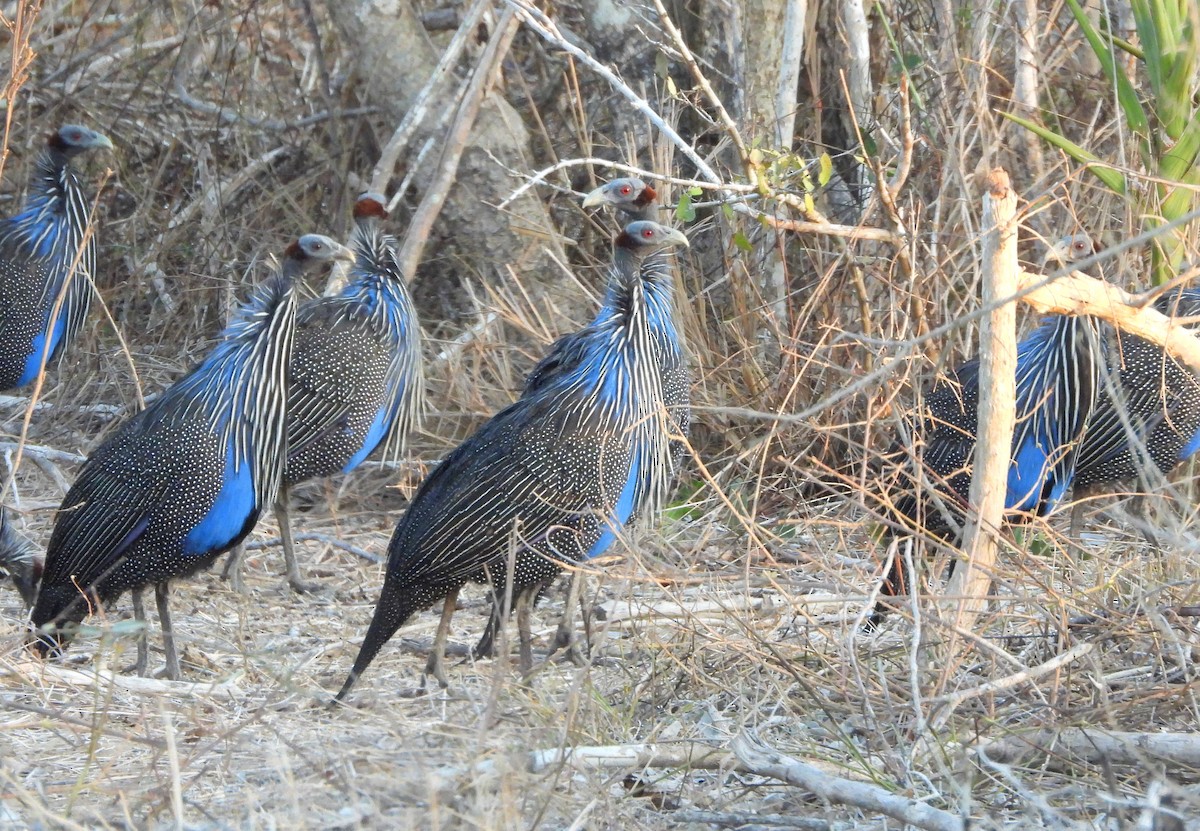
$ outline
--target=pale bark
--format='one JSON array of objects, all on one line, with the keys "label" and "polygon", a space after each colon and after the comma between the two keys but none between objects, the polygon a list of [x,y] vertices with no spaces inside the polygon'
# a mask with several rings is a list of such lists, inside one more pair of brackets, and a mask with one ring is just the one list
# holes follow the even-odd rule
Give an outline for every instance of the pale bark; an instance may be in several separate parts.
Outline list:
[{"label": "pale bark", "polygon": [[[983,318],[980,337],[980,368],[977,435],[969,496],[970,511],[964,533],[965,560],[956,568],[942,605],[942,615],[954,629],[972,631],[975,618],[985,607],[999,548],[998,534],[1003,520],[1015,417],[1016,337],[1016,304],[1011,302],[1018,285],[1019,266],[1017,252],[1016,196],[1006,172],[998,168],[989,175],[983,210],[982,303],[993,310]],[[952,638],[948,652],[953,651],[956,638]]]},{"label": "pale bark", "polygon": [[[1016,112],[1025,118],[1038,120],[1039,62],[1037,43],[1037,27],[1038,15],[1037,0],[1016,0],[1013,5],[1016,21],[1015,73],[1013,95]],[[1043,170],[1042,139],[1032,132],[1014,123],[1009,125],[1010,136],[1023,144],[1025,153],[1026,181],[1039,181]]]},{"label": "pale bark", "polygon": [[[542,201],[533,193],[511,204],[502,215],[491,206],[511,190],[511,179],[505,168],[524,171],[534,166],[528,154],[530,135],[516,111],[496,89],[486,97],[468,137],[456,179],[430,241],[439,240],[439,260],[450,265],[438,274],[435,289],[419,286],[417,291],[450,298],[448,312],[466,312],[457,287],[443,281],[461,281],[465,275],[498,276],[508,264],[516,267],[535,297],[556,296],[569,289],[565,281],[548,279],[554,272],[546,248],[562,259],[558,236]],[[346,39],[354,44],[348,51],[358,57],[358,73],[370,101],[385,110],[398,125],[437,67],[439,50],[431,43],[411,5],[401,0],[359,0],[338,16]],[[429,164],[413,178],[419,192],[429,188],[437,165]],[[410,161],[432,126],[427,123],[415,131],[415,140],[403,157]],[[458,80],[449,71],[446,86],[433,94],[449,97]],[[432,116],[441,114],[436,105],[430,108]],[[440,132],[434,132],[435,141],[440,141]]]}]

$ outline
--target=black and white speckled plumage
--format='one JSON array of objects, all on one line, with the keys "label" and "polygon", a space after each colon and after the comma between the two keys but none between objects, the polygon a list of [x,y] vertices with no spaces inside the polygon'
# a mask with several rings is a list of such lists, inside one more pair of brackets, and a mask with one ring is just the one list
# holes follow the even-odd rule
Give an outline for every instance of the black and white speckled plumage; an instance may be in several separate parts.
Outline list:
[{"label": "black and white speckled plumage", "polygon": [[365,193],[356,204],[356,230],[349,245],[357,257],[347,286],[336,296],[318,298],[302,304],[298,312],[291,372],[288,417],[288,456],[285,482],[291,484],[350,470],[379,446],[390,460],[398,457],[411,430],[419,426],[424,404],[424,386],[419,321],[396,258],[396,240],[382,230],[381,221],[387,215],[380,196]]},{"label": "black and white speckled plumage", "polygon": [[[95,602],[115,599],[127,590],[188,575],[206,567],[250,532],[264,507],[273,502],[282,476],[286,413],[286,375],[296,312],[294,279],[302,271],[347,251],[327,237],[308,235],[292,245],[284,259],[282,273],[265,281],[236,315],[206,359],[125,424],[90,455],[59,509],[33,614],[35,626],[82,620]],[[38,642],[43,651],[65,641],[59,635]]]},{"label": "black and white speckled plumage", "polygon": [[[1080,316],[1049,316],[1017,346],[1016,415],[1005,503],[1006,509],[1043,515],[1061,502],[1071,485],[1089,420],[1098,405],[1104,363],[1099,320]],[[936,383],[924,399],[922,409],[909,428],[913,446],[897,445],[889,454],[898,470],[892,513],[899,526],[921,530],[950,541],[959,538],[970,489],[978,420],[979,362],[973,359]],[[882,596],[904,594],[909,584],[902,559],[895,556],[881,589]],[[1090,239],[1065,238],[1053,250],[1069,261],[1092,255]],[[872,617],[872,624],[880,619],[888,601],[881,600]]]},{"label": "black and white speckled plumage", "polygon": [[[1169,355],[1161,346],[1106,325],[1103,340],[1106,371],[1097,405],[1080,451],[1075,472],[1076,489],[1093,489],[1168,472],[1196,451],[1195,441],[1200,430],[1200,381],[1195,373]],[[1200,315],[1200,288],[1174,290],[1156,300],[1155,308],[1167,316],[1192,318]]]},{"label": "black and white speckled plumage", "polygon": [[35,544],[17,530],[10,519],[7,509],[0,505],[0,577],[7,575],[13,582],[26,605],[32,607],[36,595],[37,583],[42,567],[41,553]]},{"label": "black and white speckled plumage", "polygon": [[[681,327],[677,323],[669,332],[661,327],[654,330],[650,352],[661,381],[661,394],[668,420],[670,439],[671,484],[676,480],[686,457],[691,420],[690,398],[692,379]],[[626,177],[613,180],[589,193],[582,202],[584,207],[610,206],[616,210],[623,223],[659,220],[661,212],[656,191],[640,178]],[[559,338],[526,379],[525,393],[553,383],[559,376],[577,366],[583,357],[585,332],[576,332]],[[525,570],[526,582],[516,582],[513,587],[514,596],[531,595],[535,604],[561,569],[546,561],[535,573],[533,569]],[[674,280],[671,256],[665,251],[651,253],[641,266],[648,278],[659,281]],[[474,651],[478,657],[492,654],[500,621],[501,599],[495,597],[489,623]],[[678,316],[674,306],[671,314]]]},{"label": "black and white speckled plumage", "polygon": [[672,284],[669,273],[645,271],[646,256],[666,245],[686,243],[682,234],[650,222],[630,224],[615,246],[614,275],[604,307],[576,344],[578,359],[574,366],[529,387],[517,402],[500,412],[450,454],[423,482],[392,537],[383,589],[364,642],[338,698],[342,698],[392,635],[412,615],[470,581],[490,581],[503,593],[510,550],[515,552],[514,585],[535,585],[563,564],[599,554],[632,515],[654,513],[663,504],[669,480],[668,438],[660,377],[654,364],[641,358],[651,349],[654,328],[674,326],[671,318]]},{"label": "black and white speckled plumage", "polygon": [[18,214],[0,221],[0,391],[32,382],[41,366],[60,354],[81,328],[89,310],[96,263],[95,234],[84,235],[91,205],[79,176],[70,165],[71,158],[98,147],[113,148],[108,138],[84,127],[68,124],[52,134],[36,161],[26,203]]},{"label": "black and white speckled plumage", "polygon": [[[692,416],[690,406],[692,379],[682,327],[675,325],[675,339],[656,338],[653,353],[662,377],[663,399],[672,421],[672,428],[679,438],[672,441],[673,476],[677,476],[687,451],[686,440],[689,435]],[[583,202],[586,207],[608,204],[618,211],[624,223],[641,220],[659,222],[661,211],[656,190],[638,177],[625,177],[608,182],[588,195]],[[650,271],[673,273],[669,255],[664,251],[649,256],[642,267]]]}]

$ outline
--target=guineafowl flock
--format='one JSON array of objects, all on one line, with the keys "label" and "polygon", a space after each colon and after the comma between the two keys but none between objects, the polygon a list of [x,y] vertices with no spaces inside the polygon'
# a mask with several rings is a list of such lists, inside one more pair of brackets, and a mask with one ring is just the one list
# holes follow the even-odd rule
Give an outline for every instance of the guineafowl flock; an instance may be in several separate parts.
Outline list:
[{"label": "guineafowl flock", "polygon": [[[292,484],[352,471],[377,450],[394,460],[421,424],[425,395],[420,326],[388,224],[387,197],[367,192],[354,205],[355,228],[347,245],[313,232],[299,236],[282,251],[278,272],[264,279],[232,317],[209,354],[91,452],[59,508],[43,557],[0,508],[0,565],[31,609],[30,650],[51,660],[62,654],[88,614],[130,592],[140,618],[142,589],[154,587],[169,678],[182,674],[168,607],[168,582],[210,567],[222,554],[235,589],[240,583],[240,546],[269,508],[278,518],[289,585],[309,592],[296,559],[287,499]],[[425,671],[447,685],[444,656],[458,592],[469,582],[489,586],[493,611],[474,653],[491,656],[507,614],[515,611],[522,669],[532,665],[531,611],[548,586],[565,570],[573,579],[556,646],[570,646],[581,564],[605,554],[634,522],[654,524],[687,460],[692,376],[678,324],[675,256],[689,244],[683,233],[668,226],[654,187],[639,179],[621,177],[584,196],[583,206],[614,209],[612,257],[602,305],[588,324],[556,341],[529,375],[519,396],[433,466],[394,527],[375,610],[337,700],[342,701],[400,626],[439,602],[442,614]],[[1159,347],[1090,317],[1051,316],[1019,344],[1017,357],[1016,416],[1005,505],[1026,515],[1046,515],[1074,489],[1110,489],[1172,469],[1200,449],[1200,379]],[[0,224],[0,390],[26,387],[68,348],[88,314],[97,251],[105,243],[71,159],[114,143],[94,130],[70,124],[52,133],[36,163],[24,206]],[[888,456],[896,473],[885,486],[889,534],[923,533],[955,545],[961,535],[974,455],[979,387],[978,363],[972,360],[932,386]],[[299,276],[341,260],[349,263],[349,278],[338,294],[300,302],[295,289]],[[883,599],[870,620],[876,626],[915,581],[898,560],[881,578]],[[1200,289],[1165,292],[1155,304],[1166,315],[1193,316],[1200,308]],[[1074,235],[1054,246],[1053,259],[1068,266],[1095,253],[1091,239]],[[137,669],[148,668],[144,642]]]}]

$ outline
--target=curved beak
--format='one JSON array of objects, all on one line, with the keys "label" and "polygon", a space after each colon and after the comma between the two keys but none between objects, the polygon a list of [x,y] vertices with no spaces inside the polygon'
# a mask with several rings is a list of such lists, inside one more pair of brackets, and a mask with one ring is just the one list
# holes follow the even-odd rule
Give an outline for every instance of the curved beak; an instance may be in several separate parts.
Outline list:
[{"label": "curved beak", "polygon": [[357,259],[353,250],[339,243],[334,251],[332,256],[335,261],[340,261],[353,263]]},{"label": "curved beak", "polygon": [[689,238],[680,231],[673,228],[667,228],[667,233],[663,235],[662,240],[664,245],[671,246],[681,246],[686,248],[690,248]]},{"label": "curved beak", "polygon": [[95,131],[90,141],[90,147],[101,148],[105,148],[111,150],[115,150],[113,143],[108,137]]},{"label": "curved beak", "polygon": [[586,195],[582,203],[582,208],[589,208],[598,207],[607,204],[608,200],[606,192],[606,186],[602,186],[595,189]]}]

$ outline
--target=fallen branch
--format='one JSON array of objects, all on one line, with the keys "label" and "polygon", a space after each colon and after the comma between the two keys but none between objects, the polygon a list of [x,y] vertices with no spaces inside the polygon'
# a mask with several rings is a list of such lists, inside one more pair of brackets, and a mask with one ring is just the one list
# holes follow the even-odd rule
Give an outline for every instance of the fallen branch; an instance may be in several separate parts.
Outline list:
[{"label": "fallen branch", "polygon": [[746,827],[765,828],[801,829],[801,831],[828,831],[833,825],[826,819],[793,817],[775,814],[760,814],[749,812],[718,812],[698,810],[686,810],[670,813],[670,820],[675,823],[698,823],[723,827],[738,828]]},{"label": "fallen branch", "polygon": [[813,612],[819,611],[813,607],[828,606],[843,612],[847,604],[860,602],[858,598],[828,593],[817,593],[790,597],[772,595],[768,597],[732,597],[720,600],[706,600],[689,603],[662,602],[646,603],[613,602],[601,605],[606,623],[612,627],[635,622],[645,623],[703,617],[724,618],[732,612],[748,612],[804,609]]},{"label": "fallen branch", "polygon": [[1178,766],[1200,769],[1200,733],[1147,733],[1103,730],[1091,728],[1066,728],[1061,730],[1046,729],[984,742],[975,747],[975,752],[994,762],[1014,764],[1033,754],[1099,765],[1116,764],[1142,765],[1150,758]]},{"label": "fallen branch", "polygon": [[932,702],[940,707],[936,716],[929,721],[932,729],[937,730],[949,717],[957,707],[968,700],[1014,688],[1042,676],[1056,671],[1062,667],[1090,653],[1095,648],[1093,643],[1083,643],[1039,665],[972,688],[941,696]]},{"label": "fallen branch", "polygon": [[[532,751],[520,758],[522,768],[532,773],[539,773],[555,766],[564,766],[579,770],[629,769],[643,770],[648,768],[708,770],[738,770],[738,764],[728,750],[697,742],[681,742],[677,744],[642,744],[553,748]],[[435,775],[443,788],[453,787],[456,782],[465,778],[473,783],[481,776],[494,774],[507,766],[507,759],[492,758],[464,766],[448,766],[437,771]]]},{"label": "fallen branch", "polygon": [[[314,541],[326,544],[339,550],[349,553],[374,564],[379,564],[384,561],[382,557],[370,553],[334,537],[328,535],[312,532],[293,534],[293,539],[298,542],[309,541]],[[282,537],[274,537],[274,538],[246,543],[244,547],[246,551],[265,549],[269,547],[277,547],[282,545]]]},{"label": "fallen branch", "polygon": [[245,692],[237,685],[243,675],[239,672],[220,682],[188,682],[164,680],[125,675],[101,667],[94,671],[75,670],[45,662],[33,667],[32,660],[26,669],[31,670],[30,675],[39,675],[44,678],[78,687],[93,688],[98,685],[111,686],[131,692],[150,695],[195,696],[210,696],[220,694],[242,697]]},{"label": "fallen branch", "polygon": [[1174,356],[1200,373],[1200,341],[1188,329],[1149,306],[1141,307],[1141,298],[1108,283],[1079,272],[1073,272],[1048,282],[1044,275],[1022,271],[1020,277],[1020,295],[1022,300],[1042,314],[1089,315],[1106,320],[1122,331],[1135,335],[1162,346]]},{"label": "fallen branch", "polygon": [[965,831],[967,824],[962,818],[914,799],[894,794],[872,783],[855,781],[825,772],[813,764],[790,757],[770,747],[747,730],[736,737],[731,746],[742,766],[743,770],[785,782],[811,792],[819,798],[829,803],[847,805],[863,810],[881,814],[917,827],[934,831]]},{"label": "fallen branch", "polygon": [[12,441],[0,441],[0,453],[21,450],[23,455],[34,456],[50,462],[70,464],[80,464],[85,461],[86,457],[80,454],[55,449],[50,447]]},{"label": "fallen branch", "polygon": [[[100,403],[90,404],[66,404],[43,401],[38,401],[34,406],[34,411],[51,410],[58,410],[114,416],[121,414],[127,410],[126,406]],[[28,404],[28,398],[23,396],[0,395],[0,407],[18,407],[25,408]]]}]

